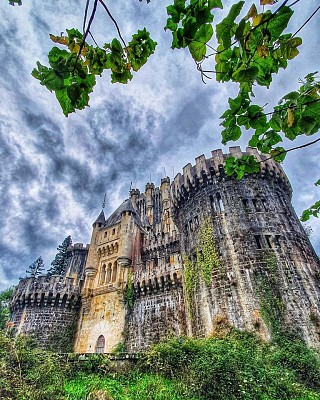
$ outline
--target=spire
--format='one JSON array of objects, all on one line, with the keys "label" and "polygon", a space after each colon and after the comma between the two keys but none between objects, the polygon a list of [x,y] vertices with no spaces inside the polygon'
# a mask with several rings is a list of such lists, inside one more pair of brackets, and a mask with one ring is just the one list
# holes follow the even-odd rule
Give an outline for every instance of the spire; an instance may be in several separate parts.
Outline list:
[{"label": "spire", "polygon": [[93,225],[100,224],[104,224],[105,222],[105,218],[104,211],[102,210],[96,220]]}]

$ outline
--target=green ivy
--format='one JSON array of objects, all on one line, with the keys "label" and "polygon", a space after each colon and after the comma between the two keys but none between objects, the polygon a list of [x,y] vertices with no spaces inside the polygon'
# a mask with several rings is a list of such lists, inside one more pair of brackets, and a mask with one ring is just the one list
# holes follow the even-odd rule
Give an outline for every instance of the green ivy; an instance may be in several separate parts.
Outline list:
[{"label": "green ivy", "polygon": [[220,259],[214,243],[214,235],[212,223],[207,219],[202,224],[199,231],[199,245],[201,249],[201,253],[197,250],[197,258],[198,270],[204,281],[208,287],[212,282],[212,274],[214,269],[222,270]]},{"label": "green ivy", "polygon": [[126,288],[125,288],[123,293],[124,299],[124,301],[130,311],[133,307],[135,298],[134,289],[132,283],[132,279],[133,275],[131,270],[129,269],[127,277],[127,283]]},{"label": "green ivy", "polygon": [[202,278],[207,286],[211,285],[212,281],[212,274],[214,269],[222,270],[221,263],[214,242],[214,235],[212,223],[208,219],[203,221],[198,232],[199,247],[196,253],[196,262],[194,262],[187,257],[185,257],[184,264],[184,272],[187,308],[189,312],[191,319],[193,315],[192,310],[192,304],[195,293],[199,286],[200,278]]},{"label": "green ivy", "polygon": [[263,269],[258,270],[257,282],[257,294],[260,301],[261,313],[263,319],[271,331],[271,334],[275,337],[283,331],[284,319],[284,314],[285,308],[284,303],[281,297],[281,292],[279,286],[279,279],[277,259],[274,253],[270,252],[266,252],[264,259],[264,265]]}]

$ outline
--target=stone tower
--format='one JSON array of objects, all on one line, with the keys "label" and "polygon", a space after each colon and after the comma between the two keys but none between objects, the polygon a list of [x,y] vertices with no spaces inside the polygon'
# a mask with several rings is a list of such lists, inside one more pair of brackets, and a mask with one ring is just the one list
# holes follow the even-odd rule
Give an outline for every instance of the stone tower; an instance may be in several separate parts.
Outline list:
[{"label": "stone tower", "polygon": [[[172,185],[173,209],[174,218],[180,233],[180,251],[185,261],[184,275],[196,274],[196,283],[193,288],[186,287],[186,295],[190,296],[192,317],[189,309],[189,334],[204,336],[210,334],[216,322],[224,320],[237,328],[257,331],[267,339],[281,329],[292,330],[302,335],[309,345],[319,345],[320,299],[319,282],[319,261],[313,250],[308,238],[291,204],[292,190],[287,178],[279,164],[249,148],[246,153],[242,153],[239,147],[230,148],[230,156],[239,157],[244,154],[254,154],[261,163],[261,173],[248,176],[239,181],[224,174],[223,164],[229,154],[223,154],[221,150],[213,151],[210,160],[203,156],[197,157],[195,166],[188,165],[184,167],[183,173],[176,176]],[[211,235],[211,246],[202,238],[206,233]],[[208,265],[211,275],[208,280]],[[208,254],[203,254],[204,249]]]},{"label": "stone tower", "polygon": [[77,243],[67,249],[67,267],[64,276],[53,275],[49,277],[45,275],[34,278],[25,278],[20,280],[19,284],[15,287],[10,305],[11,309],[11,319],[14,324],[18,334],[30,334],[34,336],[40,346],[64,352],[72,350],[78,320],[81,301],[81,294],[83,279],[83,271],[89,249],[81,244]]},{"label": "stone tower", "polygon": [[[289,181],[279,164],[249,148],[243,154],[239,147],[232,147],[229,155],[215,149],[207,160],[203,154],[195,159],[195,165],[187,164],[171,183],[168,177],[162,179],[159,187],[148,181],[144,192],[132,188],[129,197],[107,219],[102,211],[94,223],[90,245],[86,248],[76,244],[68,251],[68,268],[65,276],[22,280],[15,290],[12,304],[13,320],[19,332],[36,334],[45,347],[54,333],[64,337],[77,320],[75,351],[79,353],[112,352],[121,341],[128,352],[141,351],[164,337],[183,336],[205,337],[221,326],[230,326],[255,332],[266,340],[285,330],[301,335],[310,346],[320,346],[320,272],[319,261],[291,204],[292,191]],[[223,166],[227,156],[239,157],[244,154],[257,156],[261,166],[260,172],[253,175],[247,175],[240,181],[226,175]]]}]

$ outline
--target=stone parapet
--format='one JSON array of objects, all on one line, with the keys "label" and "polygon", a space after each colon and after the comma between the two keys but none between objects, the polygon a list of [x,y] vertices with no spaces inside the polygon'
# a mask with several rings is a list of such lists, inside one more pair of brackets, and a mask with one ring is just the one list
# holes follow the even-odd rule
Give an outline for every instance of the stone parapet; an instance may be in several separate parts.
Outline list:
[{"label": "stone parapet", "polygon": [[59,275],[47,276],[44,275],[34,278],[33,277],[21,279],[18,285],[15,287],[10,305],[12,310],[18,309],[24,307],[25,305],[40,306],[45,306],[54,305],[58,307],[74,307],[79,305],[80,297],[80,290],[79,286],[74,284],[74,279],[72,278],[57,276]]},{"label": "stone parapet", "polygon": [[178,173],[175,177],[171,185],[171,195],[174,205],[179,204],[180,200],[184,198],[190,192],[202,186],[211,185],[222,180],[235,179],[232,177],[228,177],[225,173],[223,166],[227,158],[231,156],[238,158],[244,155],[254,155],[257,160],[261,165],[259,175],[264,178],[269,177],[281,181],[289,197],[291,197],[292,189],[288,179],[279,163],[275,162],[269,155],[261,154],[255,149],[247,147],[245,152],[241,151],[240,147],[229,147],[229,153],[224,154],[221,149],[211,151],[212,157],[208,159],[203,155],[198,156],[195,160],[196,164],[194,166],[190,163],[183,167],[183,173]]}]

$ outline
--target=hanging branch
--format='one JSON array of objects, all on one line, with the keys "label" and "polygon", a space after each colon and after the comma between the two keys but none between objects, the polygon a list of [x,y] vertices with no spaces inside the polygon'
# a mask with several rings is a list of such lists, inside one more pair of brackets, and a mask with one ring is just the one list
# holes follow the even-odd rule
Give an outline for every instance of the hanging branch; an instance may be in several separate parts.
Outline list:
[{"label": "hanging branch", "polygon": [[127,48],[127,46],[121,34],[121,32],[116,20],[114,18],[110,12],[108,8],[104,2],[103,0],[99,0],[100,3],[104,8],[115,25],[120,39],[122,42],[124,46],[124,48]]}]

